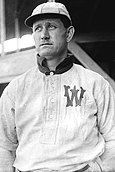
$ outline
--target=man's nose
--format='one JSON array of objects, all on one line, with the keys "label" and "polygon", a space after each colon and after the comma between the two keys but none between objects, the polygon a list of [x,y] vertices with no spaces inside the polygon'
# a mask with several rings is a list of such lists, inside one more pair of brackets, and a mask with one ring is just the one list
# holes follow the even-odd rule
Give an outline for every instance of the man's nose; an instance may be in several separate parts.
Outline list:
[{"label": "man's nose", "polygon": [[41,35],[41,39],[49,39],[50,37],[49,32],[47,28],[43,28]]}]

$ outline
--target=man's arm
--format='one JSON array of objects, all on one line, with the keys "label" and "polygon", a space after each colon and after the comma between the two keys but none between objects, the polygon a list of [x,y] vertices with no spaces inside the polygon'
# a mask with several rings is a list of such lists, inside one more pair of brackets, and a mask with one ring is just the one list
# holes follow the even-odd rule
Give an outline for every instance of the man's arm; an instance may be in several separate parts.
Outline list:
[{"label": "man's arm", "polygon": [[14,152],[9,151],[4,149],[5,148],[0,148],[0,172],[15,172],[15,168],[13,166],[13,161],[14,163],[15,156]]},{"label": "man's arm", "polygon": [[103,137],[105,141],[105,150],[103,154],[100,158],[101,158],[103,164],[103,168],[104,172],[111,172],[115,171],[115,93],[111,87],[108,83],[108,82],[104,85],[104,89],[101,90],[99,96],[98,102],[97,104],[99,105],[98,112],[98,122],[99,130]]},{"label": "man's arm", "polygon": [[[14,172],[13,164],[15,159],[15,153],[17,146],[18,143],[17,139],[15,119],[15,109],[13,96],[10,93],[9,89],[7,88],[6,88],[3,93],[0,99],[0,172]],[[12,89],[13,91],[15,90],[13,89]]]}]

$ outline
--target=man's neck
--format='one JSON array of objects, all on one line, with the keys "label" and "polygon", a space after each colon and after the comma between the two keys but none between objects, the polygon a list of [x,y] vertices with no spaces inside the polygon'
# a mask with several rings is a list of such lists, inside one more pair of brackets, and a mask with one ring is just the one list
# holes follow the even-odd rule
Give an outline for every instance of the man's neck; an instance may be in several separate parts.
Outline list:
[{"label": "man's neck", "polygon": [[64,57],[59,60],[58,57],[56,61],[56,59],[49,60],[45,60],[47,61],[47,66],[50,70],[51,71],[55,71],[57,66],[66,58]]},{"label": "man's neck", "polygon": [[51,56],[39,56],[39,53],[38,55],[38,59],[37,57],[38,63],[42,64],[43,59],[45,59],[45,62],[44,67],[45,65],[48,69],[49,68],[50,71],[55,71],[57,66],[67,57],[67,49],[65,52],[61,53],[56,56],[55,55]]}]

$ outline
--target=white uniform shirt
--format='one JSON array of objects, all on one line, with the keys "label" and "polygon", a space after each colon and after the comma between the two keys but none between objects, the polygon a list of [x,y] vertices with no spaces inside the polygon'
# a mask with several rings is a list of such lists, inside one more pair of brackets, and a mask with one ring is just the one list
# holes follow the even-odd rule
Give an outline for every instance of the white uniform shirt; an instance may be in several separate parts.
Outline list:
[{"label": "white uniform shirt", "polygon": [[103,154],[104,159],[106,159],[106,154],[110,157],[115,155],[115,97],[113,91],[107,81],[106,81],[98,74],[82,67],[82,66],[74,64],[71,69],[61,74],[53,75],[46,75],[40,72],[37,67],[30,70],[10,83],[6,88],[2,96],[1,101],[0,114],[1,112],[0,129],[0,146],[8,150],[16,150],[16,157],[14,162],[14,166],[21,171],[26,171],[40,169],[44,169],[68,171],[73,171],[85,164],[87,164],[94,160]]}]

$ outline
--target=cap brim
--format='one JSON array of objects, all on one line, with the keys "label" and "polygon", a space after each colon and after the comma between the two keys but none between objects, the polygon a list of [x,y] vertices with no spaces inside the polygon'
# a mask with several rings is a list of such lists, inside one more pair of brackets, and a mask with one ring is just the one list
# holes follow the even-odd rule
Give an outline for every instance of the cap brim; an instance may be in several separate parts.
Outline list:
[{"label": "cap brim", "polygon": [[45,13],[47,14],[43,13],[42,14],[32,15],[34,16],[29,16],[25,21],[25,25],[29,27],[33,27],[33,23],[34,23],[39,20],[41,19],[50,18],[59,18],[64,20],[64,23],[65,21],[68,25],[72,25],[72,22],[71,21],[66,15],[53,13]]}]

